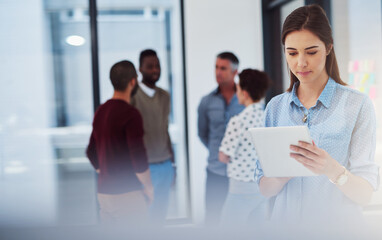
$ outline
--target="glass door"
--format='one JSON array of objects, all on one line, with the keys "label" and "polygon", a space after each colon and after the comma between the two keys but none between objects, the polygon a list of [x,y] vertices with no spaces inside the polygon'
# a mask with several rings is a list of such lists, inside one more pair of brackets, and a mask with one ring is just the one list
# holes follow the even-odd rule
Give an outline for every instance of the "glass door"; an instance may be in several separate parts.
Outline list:
[{"label": "glass door", "polygon": [[[161,65],[161,76],[157,85],[170,93],[171,99],[170,125],[169,130],[174,150],[176,166],[176,184],[173,186],[167,219],[176,220],[189,218],[188,188],[185,134],[185,121],[183,83],[180,13],[180,2],[176,0],[144,1],[137,0],[127,1],[110,1],[104,0],[97,3],[98,11],[97,22],[98,26],[100,74],[100,94],[102,103],[112,96],[113,89],[109,79],[109,72],[112,65],[117,62],[126,59],[132,61],[138,72],[139,64],[139,53],[145,49],[152,49],[156,51]],[[138,76],[139,82],[142,76]]]},{"label": "glass door", "polygon": [[66,2],[49,0],[23,0],[19,1],[0,1],[1,30],[0,37],[0,94],[1,98],[0,133],[0,225],[31,225],[92,224],[97,222],[94,175],[90,165],[84,154],[84,149],[87,143],[92,117],[92,108],[90,62],[90,49],[88,5],[87,1]]}]

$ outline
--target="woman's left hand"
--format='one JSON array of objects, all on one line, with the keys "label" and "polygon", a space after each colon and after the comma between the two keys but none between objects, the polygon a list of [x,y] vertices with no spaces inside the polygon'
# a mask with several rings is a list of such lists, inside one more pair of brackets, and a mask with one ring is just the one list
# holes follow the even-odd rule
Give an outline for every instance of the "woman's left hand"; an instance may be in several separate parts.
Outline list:
[{"label": "woman's left hand", "polygon": [[220,150],[219,153],[218,157],[220,162],[227,164],[230,162],[230,157],[222,152]]},{"label": "woman's left hand", "polygon": [[329,177],[336,168],[336,165],[339,165],[337,161],[332,158],[326,151],[320,148],[313,142],[312,144],[305,142],[299,141],[298,145],[290,145],[290,149],[294,152],[290,152],[290,156],[295,159],[306,167],[314,173],[320,175],[324,174]]},{"label": "woman's left hand", "polygon": [[[291,145],[290,148],[295,153],[290,153],[290,156],[295,159],[313,172],[320,175],[325,174],[332,182],[336,183],[338,178],[344,171],[343,167],[324,150],[318,147],[314,143],[310,144],[305,142],[299,142],[297,147],[296,145]],[[346,184],[342,185],[336,185],[343,193],[353,201],[361,205],[365,205],[369,203],[372,195],[373,189],[372,185],[368,181],[361,177],[351,174],[353,173],[348,172],[348,177],[349,179]]]}]

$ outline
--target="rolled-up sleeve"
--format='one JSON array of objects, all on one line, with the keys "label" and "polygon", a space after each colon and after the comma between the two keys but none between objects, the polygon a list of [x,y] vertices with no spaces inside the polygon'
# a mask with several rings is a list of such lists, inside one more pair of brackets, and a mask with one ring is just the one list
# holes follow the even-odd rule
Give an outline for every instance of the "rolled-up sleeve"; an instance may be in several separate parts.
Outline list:
[{"label": "rolled-up sleeve", "polygon": [[376,118],[373,105],[371,101],[368,97],[365,97],[359,113],[357,119],[356,124],[354,130],[352,134],[350,145],[349,168],[350,172],[355,175],[363,178],[368,181],[375,190],[377,190],[379,186],[379,168],[375,162],[374,159],[376,144]]},{"label": "rolled-up sleeve", "polygon": [[260,162],[257,160],[256,162],[256,166],[254,175],[254,179],[257,183],[258,184],[259,184],[261,179],[264,175]]}]

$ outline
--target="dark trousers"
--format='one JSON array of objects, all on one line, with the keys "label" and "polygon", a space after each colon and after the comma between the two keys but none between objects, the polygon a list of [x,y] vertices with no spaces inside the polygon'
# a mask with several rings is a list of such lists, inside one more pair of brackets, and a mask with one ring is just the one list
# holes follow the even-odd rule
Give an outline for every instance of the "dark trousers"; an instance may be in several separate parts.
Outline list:
[{"label": "dark trousers", "polygon": [[229,181],[227,176],[218,175],[208,170],[207,169],[206,192],[206,215],[205,222],[207,226],[215,226],[219,225],[221,212],[228,193]]}]

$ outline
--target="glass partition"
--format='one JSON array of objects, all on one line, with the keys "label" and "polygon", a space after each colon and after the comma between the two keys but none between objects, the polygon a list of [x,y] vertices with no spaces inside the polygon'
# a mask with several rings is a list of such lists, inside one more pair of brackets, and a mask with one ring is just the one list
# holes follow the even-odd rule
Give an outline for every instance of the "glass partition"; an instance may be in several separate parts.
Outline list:
[{"label": "glass partition", "polygon": [[[91,47],[88,0],[20,0],[18,1],[0,1],[0,99],[0,193],[0,226],[41,225],[92,225],[98,222],[98,208],[96,200],[96,185],[95,172],[85,155],[85,150],[90,136],[93,110]],[[158,84],[171,93],[172,107],[170,131],[174,147],[177,165],[177,182],[173,189],[168,219],[184,219],[189,217],[188,203],[187,160],[186,155],[182,64],[180,10],[179,1],[108,1],[98,1],[98,20],[101,103],[111,96],[112,89],[108,75],[110,67],[114,62],[124,59],[130,59],[137,65],[139,51],[149,47],[157,50],[162,66],[162,78]]]}]

